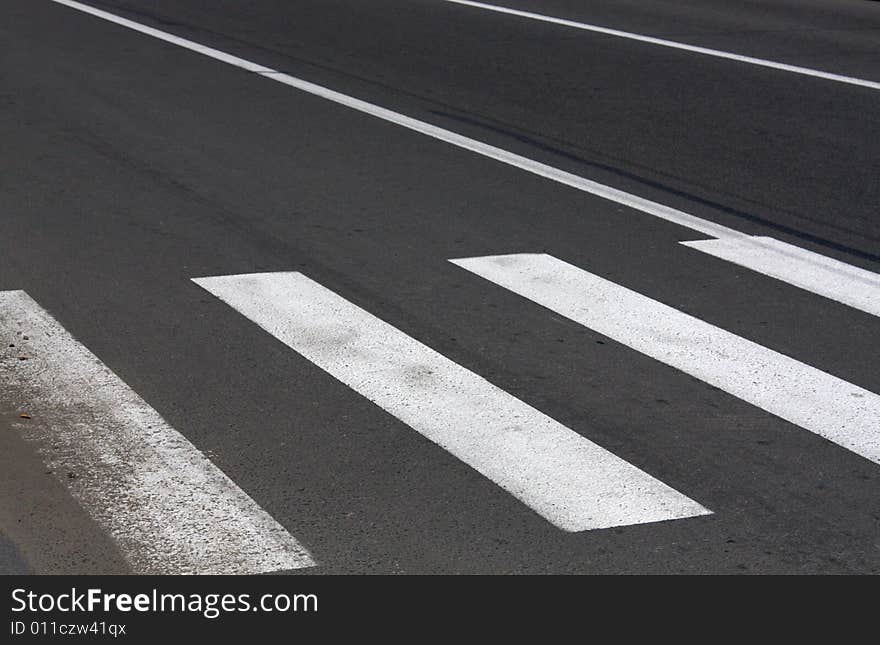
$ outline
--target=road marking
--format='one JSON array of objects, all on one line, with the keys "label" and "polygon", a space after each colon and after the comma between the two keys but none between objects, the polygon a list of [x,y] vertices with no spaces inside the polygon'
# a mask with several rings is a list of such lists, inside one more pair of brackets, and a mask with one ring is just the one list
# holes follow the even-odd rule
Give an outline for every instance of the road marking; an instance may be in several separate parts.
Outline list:
[{"label": "road marking", "polygon": [[684,518],[711,513],[707,509],[611,453],[303,275],[291,272],[198,278],[194,281],[326,372],[446,450],[504,489],[556,526],[569,532]]},{"label": "road marking", "polygon": [[880,396],[796,360],[738,336],[546,254],[515,254],[450,260],[457,265],[633,349],[697,378],[762,409],[821,436],[874,462],[880,463]]},{"label": "road marking", "polygon": [[880,82],[872,81],[763,59],[659,38],[546,15],[468,0],[441,0],[446,2],[519,17],[602,34],[700,54],[798,74],[810,76],[832,81],[865,87],[876,90],[880,89]]},{"label": "road marking", "polygon": [[5,406],[25,412],[31,419],[16,418],[13,424],[36,447],[50,468],[89,514],[114,538],[136,574],[251,574],[307,567],[315,564],[304,548],[283,528],[98,359],[23,291],[0,292],[0,386]]},{"label": "road marking", "polygon": [[321,98],[495,160],[570,187],[604,198],[713,237],[744,236],[737,231],[681,211],[584,178],[393,111],[358,99],[200,44],[135,22],[72,0],[51,0],[57,3],[237,67]]},{"label": "road marking", "polygon": [[[51,0],[54,2],[203,55],[281,83],[301,91],[461,148],[541,177],[622,205],[714,238],[742,240],[743,244],[749,243],[751,237],[738,231],[679,210],[599,183],[502,149],[358,99],[177,36],[135,22],[72,0]],[[791,281],[791,274],[780,272],[779,279]],[[823,295],[834,290],[826,285],[822,290]]]},{"label": "road marking", "polygon": [[752,237],[748,238],[732,238],[690,241],[681,244],[775,278],[874,315],[880,317],[880,275],[768,237]]}]

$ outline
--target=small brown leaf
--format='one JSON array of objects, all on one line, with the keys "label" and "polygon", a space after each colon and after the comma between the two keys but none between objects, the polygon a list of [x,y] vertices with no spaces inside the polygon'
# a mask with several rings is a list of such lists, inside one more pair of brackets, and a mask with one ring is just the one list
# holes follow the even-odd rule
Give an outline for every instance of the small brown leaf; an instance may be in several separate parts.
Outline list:
[{"label": "small brown leaf", "polygon": [[19,416],[20,418],[25,419],[32,419],[31,415],[30,415],[26,413],[21,413]]}]

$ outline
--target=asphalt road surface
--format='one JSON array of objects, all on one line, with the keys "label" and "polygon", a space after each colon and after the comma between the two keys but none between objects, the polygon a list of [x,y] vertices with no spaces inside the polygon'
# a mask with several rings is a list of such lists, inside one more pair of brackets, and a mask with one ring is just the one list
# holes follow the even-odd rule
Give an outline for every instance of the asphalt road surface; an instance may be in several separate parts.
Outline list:
[{"label": "asphalt road surface", "polygon": [[443,0],[89,0],[87,5],[49,0],[0,0],[0,569],[7,573],[878,573],[880,563],[880,3],[863,1],[503,0],[507,9]]}]

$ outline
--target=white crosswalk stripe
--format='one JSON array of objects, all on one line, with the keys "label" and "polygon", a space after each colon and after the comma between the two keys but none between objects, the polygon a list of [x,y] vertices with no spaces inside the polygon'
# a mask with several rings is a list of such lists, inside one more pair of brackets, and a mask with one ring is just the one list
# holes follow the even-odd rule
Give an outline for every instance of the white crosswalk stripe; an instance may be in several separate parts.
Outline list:
[{"label": "white crosswalk stripe", "polygon": [[308,552],[279,524],[54,319],[23,291],[0,292],[0,335],[5,347],[14,346],[14,356],[6,356],[0,371],[0,388],[6,405],[17,407],[28,417],[16,424],[23,437],[33,445],[83,508],[113,537],[135,574],[252,574],[307,567],[315,564]]},{"label": "white crosswalk stripe", "polygon": [[194,279],[199,284],[300,354],[502,487],[559,528],[576,531],[683,518],[707,514],[709,510],[668,486],[388,324],[299,273],[268,273]]},{"label": "white crosswalk stripe", "polygon": [[731,333],[546,254],[515,254],[451,260],[454,264],[666,364],[689,374],[875,462],[880,464],[880,396],[820,370]]}]

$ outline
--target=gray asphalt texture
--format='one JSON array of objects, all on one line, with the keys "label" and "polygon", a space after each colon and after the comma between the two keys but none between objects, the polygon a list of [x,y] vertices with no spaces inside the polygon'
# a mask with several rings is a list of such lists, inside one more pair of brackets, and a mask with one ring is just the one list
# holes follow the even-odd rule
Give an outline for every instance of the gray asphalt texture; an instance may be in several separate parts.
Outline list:
[{"label": "gray asphalt texture", "polygon": [[[44,0],[3,0],[0,36],[0,290],[24,289],[307,547],[322,565],[311,573],[880,573],[880,466],[461,270],[449,258],[520,252],[545,252],[872,391],[880,393],[880,319],[676,244],[702,235],[367,116]],[[878,273],[880,266],[880,92],[428,0],[251,0],[113,0],[93,5],[742,231],[770,236]],[[329,376],[189,281],[191,277],[296,269],[712,509],[712,516],[572,534],[560,531],[467,466]],[[510,6],[877,81],[880,77],[880,2],[728,2],[504,0]],[[7,572],[125,572],[121,556],[9,431],[9,411],[0,421],[2,449],[24,474],[0,493],[0,570]],[[46,508],[69,509],[46,522]]]}]

